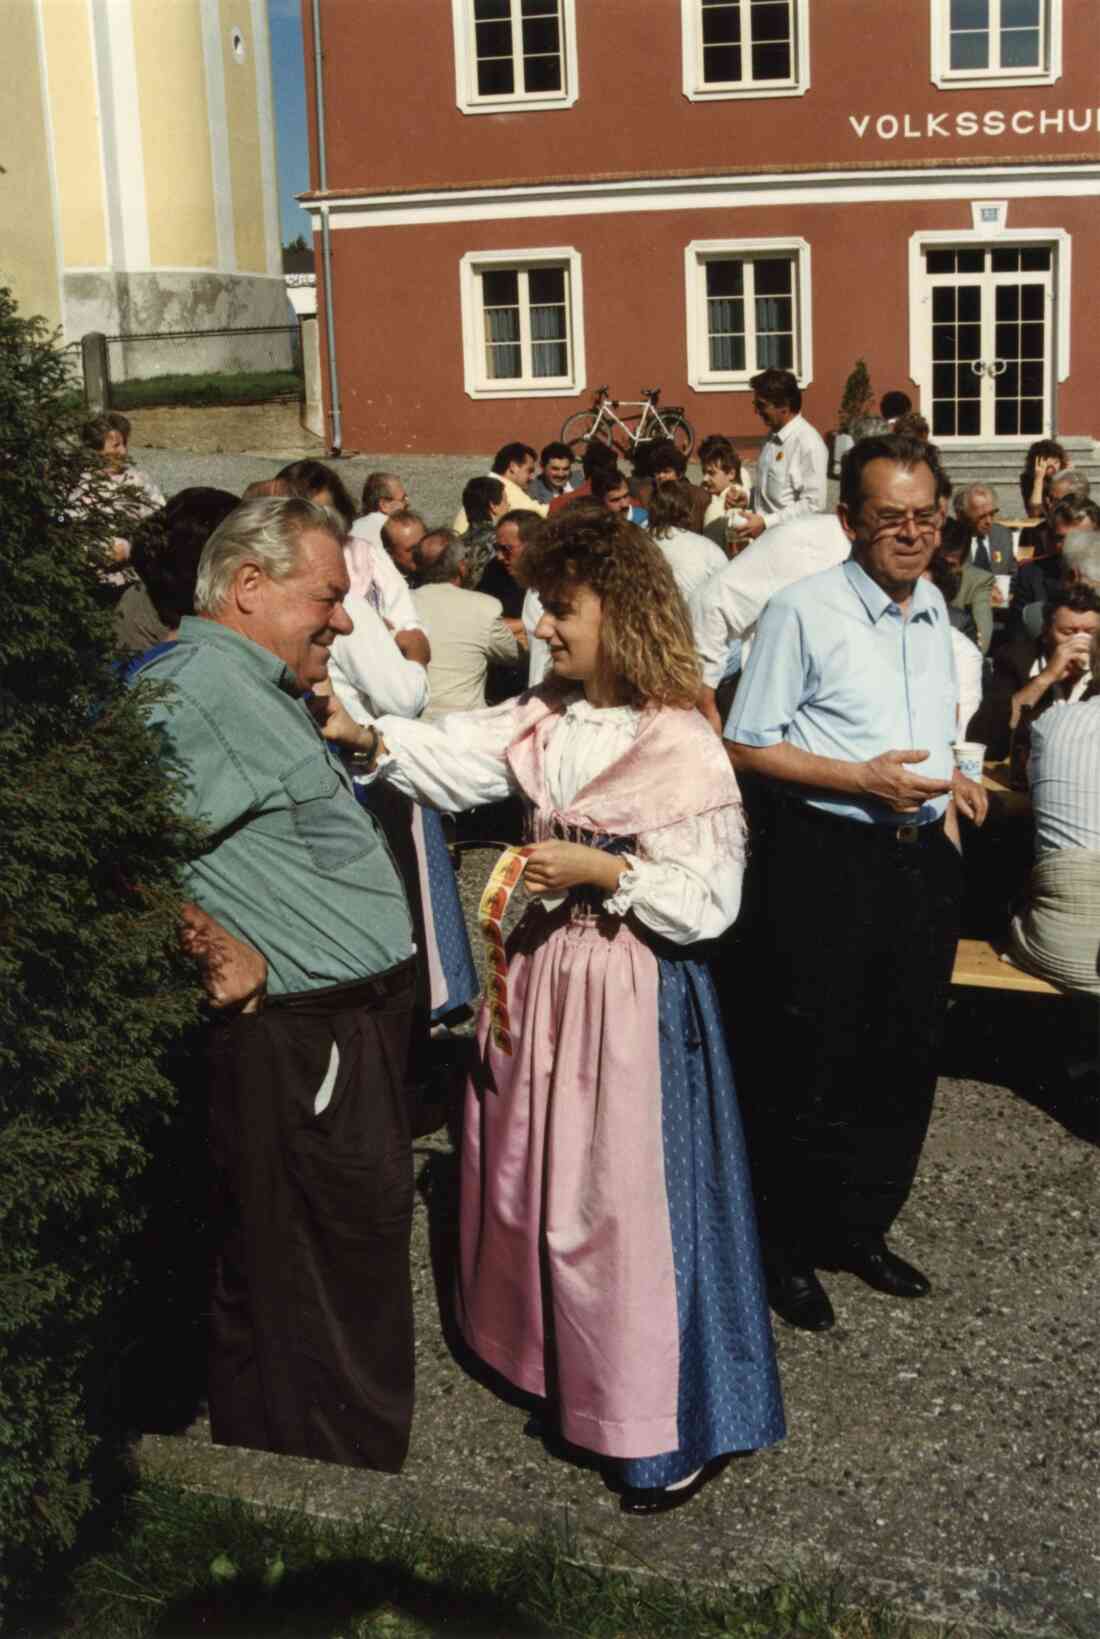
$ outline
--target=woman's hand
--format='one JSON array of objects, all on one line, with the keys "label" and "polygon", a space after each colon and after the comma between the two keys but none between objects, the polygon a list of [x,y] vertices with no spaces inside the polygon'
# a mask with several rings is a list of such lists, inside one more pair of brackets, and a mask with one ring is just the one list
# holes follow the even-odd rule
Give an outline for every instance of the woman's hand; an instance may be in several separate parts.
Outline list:
[{"label": "woman's hand", "polygon": [[593,847],[553,839],[524,848],[528,861],[524,875],[524,884],[533,895],[552,895],[563,893],[574,886],[593,885],[608,893],[613,892],[627,866],[627,861]]}]

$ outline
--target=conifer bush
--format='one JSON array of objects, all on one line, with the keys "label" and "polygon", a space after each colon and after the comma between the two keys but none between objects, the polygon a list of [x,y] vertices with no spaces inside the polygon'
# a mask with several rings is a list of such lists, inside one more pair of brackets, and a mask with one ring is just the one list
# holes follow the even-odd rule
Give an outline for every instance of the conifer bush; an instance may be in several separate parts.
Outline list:
[{"label": "conifer bush", "polygon": [[[9,291],[0,288],[0,1055],[0,1580],[0,1594],[69,1543],[92,1498],[91,1471],[103,1421],[94,1382],[112,1348],[132,1253],[144,1214],[142,1178],[152,1148],[171,1115],[173,1091],[161,1068],[164,1052],[196,1015],[194,979],[176,941],[179,865],[195,836],[173,810],[171,782],[146,723],[141,692],[128,693],[114,675],[111,616],[102,579],[110,541],[131,527],[80,439],[65,362],[40,320],[20,318]],[[91,499],[86,510],[72,509],[71,495],[81,482]]]}]

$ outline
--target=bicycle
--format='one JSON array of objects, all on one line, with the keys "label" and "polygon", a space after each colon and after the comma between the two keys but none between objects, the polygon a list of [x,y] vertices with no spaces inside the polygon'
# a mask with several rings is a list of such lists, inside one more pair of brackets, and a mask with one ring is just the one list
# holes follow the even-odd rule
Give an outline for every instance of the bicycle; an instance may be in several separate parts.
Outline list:
[{"label": "bicycle", "polygon": [[[595,439],[605,442],[622,455],[636,456],[640,445],[668,439],[687,457],[691,454],[696,434],[679,407],[657,408],[661,389],[641,389],[644,398],[635,402],[610,399],[608,386],[602,386],[595,391],[592,409],[576,413],[568,418],[561,429],[561,440],[570,446],[575,458],[580,459],[588,443]],[[620,417],[617,413],[620,408],[639,408],[642,414]]]}]

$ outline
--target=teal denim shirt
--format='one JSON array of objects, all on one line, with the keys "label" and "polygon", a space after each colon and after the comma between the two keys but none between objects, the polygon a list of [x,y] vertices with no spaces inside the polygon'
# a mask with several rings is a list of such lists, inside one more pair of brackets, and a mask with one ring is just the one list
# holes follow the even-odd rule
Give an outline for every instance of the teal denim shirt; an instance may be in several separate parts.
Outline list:
[{"label": "teal denim shirt", "polygon": [[413,954],[412,926],[403,886],[380,830],[355,798],[352,784],[337,754],[321,736],[282,661],[266,649],[213,620],[187,616],[181,624],[178,645],[145,667],[138,679],[170,686],[149,711],[175,769],[182,808],[210,830],[208,844],[189,866],[186,887],[196,902],[232,933],[263,953],[269,965],[268,992],[275,995],[354,981],[383,971]]}]

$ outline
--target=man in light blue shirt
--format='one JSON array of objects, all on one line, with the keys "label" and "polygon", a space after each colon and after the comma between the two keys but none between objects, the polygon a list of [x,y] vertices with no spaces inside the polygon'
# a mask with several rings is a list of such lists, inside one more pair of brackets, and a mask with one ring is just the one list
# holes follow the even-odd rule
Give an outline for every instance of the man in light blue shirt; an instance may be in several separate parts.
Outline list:
[{"label": "man in light blue shirt", "polygon": [[773,1016],[747,1084],[749,1121],[773,1305],[790,1323],[818,1331],[833,1324],[833,1311],[814,1267],[843,1267],[895,1297],[917,1297],[930,1290],[926,1277],[887,1248],[885,1237],[912,1185],[932,1106],[937,1052],[957,938],[960,861],[956,807],[980,824],[986,810],[982,789],[954,774],[957,687],[948,617],[940,592],[921,578],[939,540],[942,486],[936,455],[921,443],[891,435],[862,440],[845,459],[838,516],[853,545],[848,561],[786,588],[767,603],[725,733],[737,773],[765,780],[775,796],[773,822],[759,840],[765,908],[761,931],[772,958],[766,984]]}]

